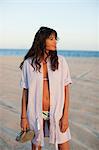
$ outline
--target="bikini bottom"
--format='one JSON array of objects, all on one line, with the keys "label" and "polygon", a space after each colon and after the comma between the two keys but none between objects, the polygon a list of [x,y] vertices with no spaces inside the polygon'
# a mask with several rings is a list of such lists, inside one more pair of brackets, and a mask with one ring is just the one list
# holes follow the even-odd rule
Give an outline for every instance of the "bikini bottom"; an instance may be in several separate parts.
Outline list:
[{"label": "bikini bottom", "polygon": [[43,121],[43,127],[44,137],[49,137],[49,133],[50,121],[50,112],[48,111],[42,111]]}]

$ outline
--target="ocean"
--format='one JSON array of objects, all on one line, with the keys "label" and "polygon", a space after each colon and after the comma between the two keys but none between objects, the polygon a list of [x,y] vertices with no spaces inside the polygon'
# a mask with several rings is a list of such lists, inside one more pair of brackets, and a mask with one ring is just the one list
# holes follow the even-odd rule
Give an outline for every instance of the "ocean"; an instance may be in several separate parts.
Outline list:
[{"label": "ocean", "polygon": [[[95,51],[93,50],[94,51],[90,50],[92,51],[85,50],[87,51],[83,50],[57,50],[57,53],[62,55],[66,57],[99,57],[99,51]],[[23,56],[23,58],[28,51],[27,49],[0,49],[0,56]]]}]

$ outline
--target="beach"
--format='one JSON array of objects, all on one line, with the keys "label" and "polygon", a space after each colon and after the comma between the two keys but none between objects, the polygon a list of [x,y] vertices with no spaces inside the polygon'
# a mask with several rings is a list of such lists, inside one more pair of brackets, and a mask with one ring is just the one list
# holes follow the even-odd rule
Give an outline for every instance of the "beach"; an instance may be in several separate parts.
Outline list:
[{"label": "beach", "polygon": [[[99,148],[99,58],[92,57],[90,58],[86,57],[80,58],[82,57],[68,57],[66,59],[69,65],[70,70],[73,83],[70,86],[70,91],[69,120],[69,124],[71,133],[70,148],[72,150],[98,150]],[[20,121],[21,105],[22,89],[21,89],[19,84],[21,76],[21,72],[19,68],[19,66],[23,58],[24,57],[14,56],[1,56],[0,59],[0,150],[31,150],[31,146],[30,142],[24,143],[26,144],[21,144],[15,141],[16,133],[20,132]],[[50,147],[47,144],[44,150],[53,150],[55,149]]]}]

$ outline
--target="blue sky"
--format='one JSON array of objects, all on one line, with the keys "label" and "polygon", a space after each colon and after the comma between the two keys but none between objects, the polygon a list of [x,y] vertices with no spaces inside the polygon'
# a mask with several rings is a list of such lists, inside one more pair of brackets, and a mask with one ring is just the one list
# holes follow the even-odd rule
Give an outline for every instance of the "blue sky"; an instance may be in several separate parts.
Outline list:
[{"label": "blue sky", "polygon": [[0,48],[27,48],[27,49],[31,47],[34,37],[35,34],[39,28],[39,27],[43,26],[47,26],[55,29],[58,33],[59,40],[57,44],[57,48],[59,49],[72,50],[99,50],[99,42],[98,40],[99,36],[99,32],[98,28],[99,24],[98,19],[99,7],[98,0],[0,0]]}]

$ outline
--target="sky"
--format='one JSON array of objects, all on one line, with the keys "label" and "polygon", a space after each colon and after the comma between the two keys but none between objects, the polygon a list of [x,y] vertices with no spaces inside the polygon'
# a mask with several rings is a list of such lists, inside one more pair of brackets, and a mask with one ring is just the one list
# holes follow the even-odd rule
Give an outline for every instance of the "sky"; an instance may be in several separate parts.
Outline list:
[{"label": "sky", "polygon": [[33,43],[34,37],[38,29],[42,26],[46,26],[54,29],[57,31],[59,39],[57,43],[57,49],[62,50],[99,50],[99,28],[98,30],[99,22],[99,4],[98,0],[0,0],[0,48],[2,48],[29,49]]}]

